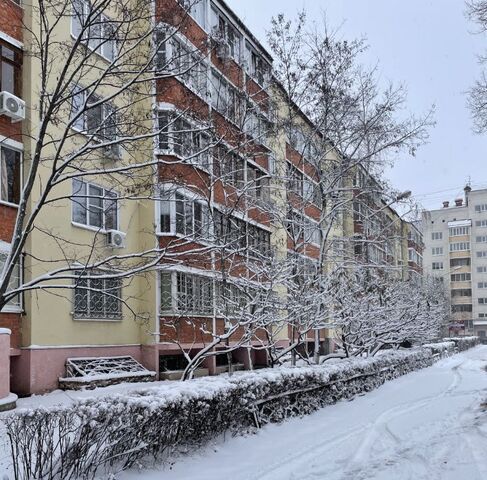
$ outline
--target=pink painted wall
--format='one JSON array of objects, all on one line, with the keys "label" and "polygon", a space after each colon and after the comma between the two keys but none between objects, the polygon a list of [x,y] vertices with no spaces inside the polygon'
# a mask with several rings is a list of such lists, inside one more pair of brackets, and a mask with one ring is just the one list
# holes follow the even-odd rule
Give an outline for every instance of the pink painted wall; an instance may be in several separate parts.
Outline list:
[{"label": "pink painted wall", "polygon": [[13,375],[12,390],[16,393],[21,395],[38,394],[54,390],[58,388],[58,377],[65,377],[65,364],[67,358],[117,356],[130,355],[136,360],[142,363],[142,356],[140,346],[114,346],[112,347],[82,347],[30,349],[22,349],[20,357],[13,359]]},{"label": "pink painted wall", "polygon": [[10,392],[10,330],[4,328],[0,328],[0,399],[6,398]]}]

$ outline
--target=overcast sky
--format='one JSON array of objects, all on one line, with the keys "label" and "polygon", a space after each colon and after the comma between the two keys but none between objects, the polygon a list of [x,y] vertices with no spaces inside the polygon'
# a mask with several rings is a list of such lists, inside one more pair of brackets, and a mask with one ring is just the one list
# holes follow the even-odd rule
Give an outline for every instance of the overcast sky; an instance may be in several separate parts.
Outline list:
[{"label": "overcast sky", "polygon": [[431,132],[429,144],[421,148],[414,158],[406,156],[397,159],[395,166],[387,175],[394,186],[402,190],[412,190],[414,195],[426,208],[440,208],[442,200],[451,200],[460,195],[466,182],[470,177],[473,188],[487,187],[487,135],[482,137],[472,133],[469,113],[465,105],[465,91],[472,85],[480,70],[476,57],[487,45],[487,37],[474,34],[475,28],[465,17],[463,0],[228,0],[226,1],[265,45],[266,33],[272,17],[281,12],[288,16],[295,16],[298,9],[305,7],[309,19],[319,19],[325,11],[330,25],[339,27],[344,38],[366,37],[370,47],[363,61],[372,65],[378,61],[382,79],[402,82],[408,86],[409,109],[413,112],[425,112],[432,103],[436,104],[436,126]]}]

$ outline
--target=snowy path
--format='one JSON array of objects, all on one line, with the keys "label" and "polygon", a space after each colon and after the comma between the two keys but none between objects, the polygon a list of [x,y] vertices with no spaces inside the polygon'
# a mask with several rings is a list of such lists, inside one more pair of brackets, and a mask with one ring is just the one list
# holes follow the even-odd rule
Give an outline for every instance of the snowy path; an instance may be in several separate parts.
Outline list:
[{"label": "snowy path", "polygon": [[482,410],[481,404],[487,400],[487,346],[481,346],[442,361],[431,367],[405,376],[387,383],[378,389],[354,400],[325,408],[308,417],[291,420],[281,425],[269,425],[256,435],[228,439],[205,449],[194,456],[181,459],[172,466],[159,471],[127,472],[118,476],[118,480],[179,480],[196,478],[200,480],[230,479],[235,480],[279,480],[294,479],[359,480],[371,479],[396,480],[487,480],[487,410]]}]

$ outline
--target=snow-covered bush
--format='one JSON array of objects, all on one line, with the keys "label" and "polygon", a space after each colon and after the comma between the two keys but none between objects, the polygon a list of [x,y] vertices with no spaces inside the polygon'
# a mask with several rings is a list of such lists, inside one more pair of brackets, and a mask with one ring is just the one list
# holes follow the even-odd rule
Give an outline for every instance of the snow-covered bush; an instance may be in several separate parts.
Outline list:
[{"label": "snow-covered bush", "polygon": [[438,355],[442,357],[448,356],[456,352],[456,347],[455,342],[451,341],[444,341],[442,342],[426,344],[423,344],[423,348],[427,348],[431,350],[434,355]]},{"label": "snow-covered bush", "polygon": [[455,343],[456,348],[459,352],[472,348],[477,345],[479,344],[479,337],[475,336],[468,336],[463,337],[454,337],[442,339],[445,341],[450,341]]},{"label": "snow-covered bush", "polygon": [[254,372],[238,372],[231,376],[206,377],[187,382],[170,382],[104,398],[97,398],[80,401],[74,405],[53,408],[18,411],[6,417],[5,422],[11,450],[15,479],[58,479],[93,478],[98,470],[106,473],[116,465],[117,469],[129,468],[142,457],[151,456],[156,460],[182,447],[202,445],[211,438],[226,432],[236,434],[252,430],[270,422],[280,422],[289,417],[306,415],[324,406],[376,388],[385,381],[432,364],[436,357],[430,347],[399,351],[391,350],[376,357],[347,359],[331,364],[265,369]]}]

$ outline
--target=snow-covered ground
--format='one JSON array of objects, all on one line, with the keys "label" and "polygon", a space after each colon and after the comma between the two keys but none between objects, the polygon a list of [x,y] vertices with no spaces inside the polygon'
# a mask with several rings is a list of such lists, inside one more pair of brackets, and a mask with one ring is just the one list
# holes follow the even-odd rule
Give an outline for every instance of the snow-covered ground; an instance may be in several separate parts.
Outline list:
[{"label": "snow-covered ground", "polygon": [[429,368],[403,376],[351,402],[341,402],[303,418],[295,418],[283,424],[267,426],[256,435],[226,439],[215,443],[191,456],[180,458],[171,467],[167,466],[157,471],[133,471],[120,474],[117,480],[181,480],[186,479],[279,480],[292,479],[363,480],[367,479],[400,480],[487,480],[487,410],[483,410],[481,404],[487,400],[487,346],[480,346],[444,360]]}]

